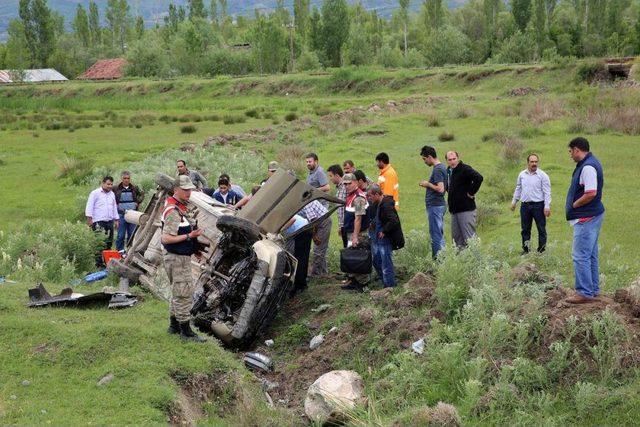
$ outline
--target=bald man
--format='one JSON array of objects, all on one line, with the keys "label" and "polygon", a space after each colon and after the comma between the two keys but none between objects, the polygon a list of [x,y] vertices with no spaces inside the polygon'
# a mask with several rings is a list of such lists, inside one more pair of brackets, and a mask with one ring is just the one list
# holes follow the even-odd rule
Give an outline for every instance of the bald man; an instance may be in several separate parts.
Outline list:
[{"label": "bald man", "polygon": [[460,160],[459,155],[456,151],[450,151],[446,153],[448,185],[448,206],[451,217],[451,232],[455,245],[459,248],[465,248],[469,239],[476,235],[476,229],[477,215],[475,197],[480,187],[483,180],[483,176],[471,167]]}]

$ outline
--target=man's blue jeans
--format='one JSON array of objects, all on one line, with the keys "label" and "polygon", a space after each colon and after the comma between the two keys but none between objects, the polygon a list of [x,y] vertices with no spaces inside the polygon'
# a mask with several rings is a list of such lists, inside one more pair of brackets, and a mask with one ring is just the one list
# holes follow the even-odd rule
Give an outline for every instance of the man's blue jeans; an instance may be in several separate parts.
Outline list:
[{"label": "man's blue jeans", "polygon": [[604,216],[603,213],[586,222],[574,224],[573,245],[572,254],[575,276],[575,286],[576,292],[586,297],[594,297],[600,294],[599,283],[598,239]]},{"label": "man's blue jeans", "polygon": [[433,259],[436,259],[438,252],[445,248],[444,229],[444,216],[446,212],[446,206],[431,206],[433,207],[426,207],[429,227],[429,232],[431,240],[432,252]]},{"label": "man's blue jeans", "polygon": [[[119,251],[124,250],[125,242],[129,240],[136,228],[136,224],[127,223],[124,218],[124,214],[119,214],[119,224],[117,232],[116,249]],[[125,238],[125,233],[126,235],[126,241]]]},{"label": "man's blue jeans", "polygon": [[387,237],[380,239],[372,233],[369,233],[371,239],[372,261],[373,265],[382,281],[385,288],[390,287],[396,287],[396,282],[394,268],[392,257],[392,250],[391,243]]}]

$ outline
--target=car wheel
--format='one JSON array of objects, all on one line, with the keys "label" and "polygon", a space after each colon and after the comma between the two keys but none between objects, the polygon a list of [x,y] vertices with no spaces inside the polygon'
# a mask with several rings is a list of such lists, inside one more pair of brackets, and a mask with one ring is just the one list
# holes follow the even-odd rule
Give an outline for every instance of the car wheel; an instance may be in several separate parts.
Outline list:
[{"label": "car wheel", "polygon": [[157,173],[154,179],[155,183],[161,188],[167,191],[172,191],[174,186],[174,178],[170,177],[170,176],[163,173]]},{"label": "car wheel", "polygon": [[259,227],[255,224],[245,219],[229,215],[224,215],[219,217],[216,224],[217,228],[223,232],[240,233],[247,239],[249,244],[252,244],[261,239],[261,235]]}]

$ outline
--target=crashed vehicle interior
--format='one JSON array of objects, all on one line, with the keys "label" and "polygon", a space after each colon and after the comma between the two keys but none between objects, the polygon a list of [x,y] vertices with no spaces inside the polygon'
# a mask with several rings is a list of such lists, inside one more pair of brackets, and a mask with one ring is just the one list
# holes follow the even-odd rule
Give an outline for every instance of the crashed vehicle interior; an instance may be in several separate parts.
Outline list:
[{"label": "crashed vehicle interior", "polygon": [[[268,327],[291,289],[297,265],[295,257],[285,249],[286,242],[331,215],[344,201],[312,187],[283,170],[278,170],[241,210],[233,210],[201,192],[193,191],[188,204],[188,209],[203,233],[198,239],[201,254],[192,257],[193,274],[196,292],[191,312],[196,326],[202,331],[213,334],[230,348],[249,348],[258,335]],[[157,190],[144,211],[127,211],[125,218],[139,226],[127,245],[127,256],[121,260],[111,260],[109,270],[121,278],[121,288],[127,288],[129,283],[140,283],[157,296],[167,300],[171,297],[168,282],[162,283],[161,216],[167,196],[171,195],[173,178],[160,173],[156,177]],[[294,233],[283,237],[280,229],[307,204],[320,198],[329,202],[328,213]]]}]

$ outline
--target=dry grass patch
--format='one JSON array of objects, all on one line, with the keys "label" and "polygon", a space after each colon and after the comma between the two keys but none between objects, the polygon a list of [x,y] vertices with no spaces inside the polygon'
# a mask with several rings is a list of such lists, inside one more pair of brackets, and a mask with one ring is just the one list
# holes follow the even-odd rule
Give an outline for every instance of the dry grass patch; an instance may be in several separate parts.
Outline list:
[{"label": "dry grass patch", "polygon": [[521,107],[520,116],[535,124],[541,124],[551,120],[555,120],[565,115],[566,113],[565,107],[563,102],[559,100],[555,100],[547,98],[537,98],[534,102],[525,104]]}]

